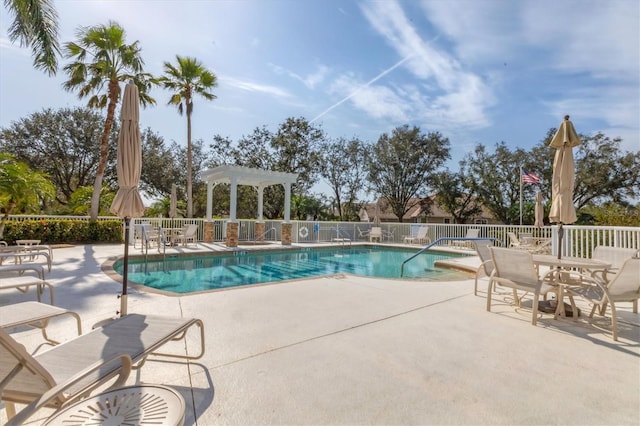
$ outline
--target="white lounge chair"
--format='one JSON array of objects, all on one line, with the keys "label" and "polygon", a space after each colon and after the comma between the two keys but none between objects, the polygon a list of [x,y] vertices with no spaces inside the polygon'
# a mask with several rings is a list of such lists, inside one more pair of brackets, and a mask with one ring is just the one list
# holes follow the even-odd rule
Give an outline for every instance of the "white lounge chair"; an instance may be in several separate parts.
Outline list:
[{"label": "white lounge chair", "polygon": [[79,315],[75,312],[62,308],[38,302],[23,302],[2,306],[0,306],[0,328],[6,329],[10,329],[22,326],[27,326],[40,329],[45,340],[53,345],[60,343],[48,337],[46,330],[51,319],[67,315],[71,316],[76,320],[77,332],[80,336],[82,332],[81,321]]},{"label": "white lounge chair", "polygon": [[411,244],[429,244],[431,241],[427,234],[430,227],[422,226],[418,228],[415,236],[404,236],[404,243]]},{"label": "white lounge chair", "polygon": [[[532,312],[532,325],[536,325],[537,319],[539,298],[540,294],[545,294],[551,291],[555,291],[557,286],[553,284],[553,278],[555,271],[550,271],[541,279],[539,278],[531,255],[528,251],[494,247],[489,247],[494,269],[490,276],[487,294],[487,311],[491,311],[492,292],[495,285],[499,285],[512,288],[514,300],[517,306],[522,306],[522,297],[518,297],[517,290],[533,293]],[[575,306],[572,299],[572,307]]]},{"label": "white lounge chair", "polygon": [[[1,398],[5,403],[8,417],[12,417],[15,413],[14,403],[29,403],[39,398],[46,392],[57,385],[74,380],[76,375],[93,371],[69,387],[65,393],[58,393],[49,406],[58,407],[78,397],[87,395],[99,385],[118,374],[119,365],[111,361],[119,359],[126,365],[128,359],[138,367],[142,366],[149,355],[158,355],[188,359],[198,359],[204,355],[204,328],[201,320],[134,314],[130,314],[112,321],[85,334],[56,346],[44,352],[32,356],[4,330],[0,329],[0,384],[2,389]],[[188,355],[164,353],[158,351],[168,341],[186,338],[187,331],[195,324],[200,328],[201,350],[197,355]],[[126,377],[121,377],[117,386],[122,385]]]},{"label": "white lounge chair", "polygon": [[[15,264],[11,265],[4,265],[0,266],[0,290],[7,289],[16,289],[24,293],[28,291],[31,286],[35,286],[38,303],[41,301],[41,297],[44,287],[49,288],[50,304],[54,305],[54,295],[53,286],[44,279],[44,269],[41,265],[35,264]],[[26,275],[28,273],[34,273],[37,277]]]},{"label": "white lounge chair", "polygon": [[637,314],[637,303],[640,298],[640,258],[629,258],[623,264],[614,277],[607,283],[595,277],[590,280],[584,276],[580,285],[568,286],[564,287],[568,294],[579,296],[594,304],[589,317],[592,318],[597,307],[601,307],[600,311],[601,315],[605,314],[607,304],[611,305],[612,336],[614,341],[618,341],[618,333],[616,303],[621,302],[633,302],[633,312]]},{"label": "white lounge chair", "polygon": [[196,244],[197,232],[198,228],[196,224],[189,224],[184,226],[182,231],[177,233],[174,237],[174,243],[182,243],[183,246],[187,246],[190,241]]}]

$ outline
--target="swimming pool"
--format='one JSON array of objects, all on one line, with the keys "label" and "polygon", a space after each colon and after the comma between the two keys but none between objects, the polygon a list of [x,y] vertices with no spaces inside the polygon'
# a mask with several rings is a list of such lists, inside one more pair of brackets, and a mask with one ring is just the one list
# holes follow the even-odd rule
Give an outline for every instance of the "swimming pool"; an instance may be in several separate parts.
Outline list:
[{"label": "swimming pool", "polygon": [[[180,294],[247,285],[344,273],[373,277],[388,278],[400,278],[400,268],[403,261],[415,253],[414,249],[368,246],[291,250],[239,251],[229,253],[187,257],[169,256],[164,259],[150,259],[146,264],[144,260],[130,260],[129,267],[128,280],[159,290]],[[403,278],[411,279],[448,280],[467,278],[467,274],[447,268],[436,268],[433,262],[466,255],[434,252],[426,252],[406,264]],[[114,263],[114,270],[122,275],[122,261]]]}]

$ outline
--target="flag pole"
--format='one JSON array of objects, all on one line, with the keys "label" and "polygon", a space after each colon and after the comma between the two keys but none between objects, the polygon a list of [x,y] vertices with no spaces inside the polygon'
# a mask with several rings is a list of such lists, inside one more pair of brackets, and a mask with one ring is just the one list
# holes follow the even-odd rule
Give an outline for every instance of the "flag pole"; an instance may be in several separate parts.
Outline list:
[{"label": "flag pole", "polygon": [[519,213],[519,218],[520,226],[522,226],[523,222],[522,218],[523,202],[523,176],[522,167],[520,166],[519,180],[520,184],[520,188]]}]

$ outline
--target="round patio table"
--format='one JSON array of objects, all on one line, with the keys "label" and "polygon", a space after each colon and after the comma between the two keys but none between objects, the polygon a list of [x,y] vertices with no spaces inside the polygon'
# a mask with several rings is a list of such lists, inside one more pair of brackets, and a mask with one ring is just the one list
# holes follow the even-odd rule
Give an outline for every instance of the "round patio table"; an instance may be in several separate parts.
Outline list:
[{"label": "round patio table", "polygon": [[124,387],[102,393],[70,405],[57,412],[46,421],[45,425],[54,425],[77,426],[90,424],[95,425],[173,425],[180,426],[184,425],[185,403],[183,397],[175,390],[167,386],[148,384]]}]

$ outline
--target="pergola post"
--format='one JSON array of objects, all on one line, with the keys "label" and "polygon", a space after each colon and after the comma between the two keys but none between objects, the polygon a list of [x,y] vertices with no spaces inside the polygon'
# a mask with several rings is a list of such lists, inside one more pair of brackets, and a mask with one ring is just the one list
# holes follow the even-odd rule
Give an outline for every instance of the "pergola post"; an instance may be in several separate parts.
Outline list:
[{"label": "pergola post", "polygon": [[258,194],[258,213],[257,211],[258,216],[257,220],[260,222],[264,221],[263,220],[263,207],[264,201],[263,203],[264,189],[265,187],[262,185],[260,185],[256,187]]},{"label": "pergola post", "polygon": [[285,206],[284,219],[285,223],[289,223],[290,221],[290,215],[291,207],[290,209],[291,199],[291,183],[287,182],[283,184],[285,191]]},{"label": "pergola post", "polygon": [[207,199],[206,216],[206,220],[211,222],[212,218],[212,199],[213,189],[216,185],[216,183],[214,182],[207,182]]}]

